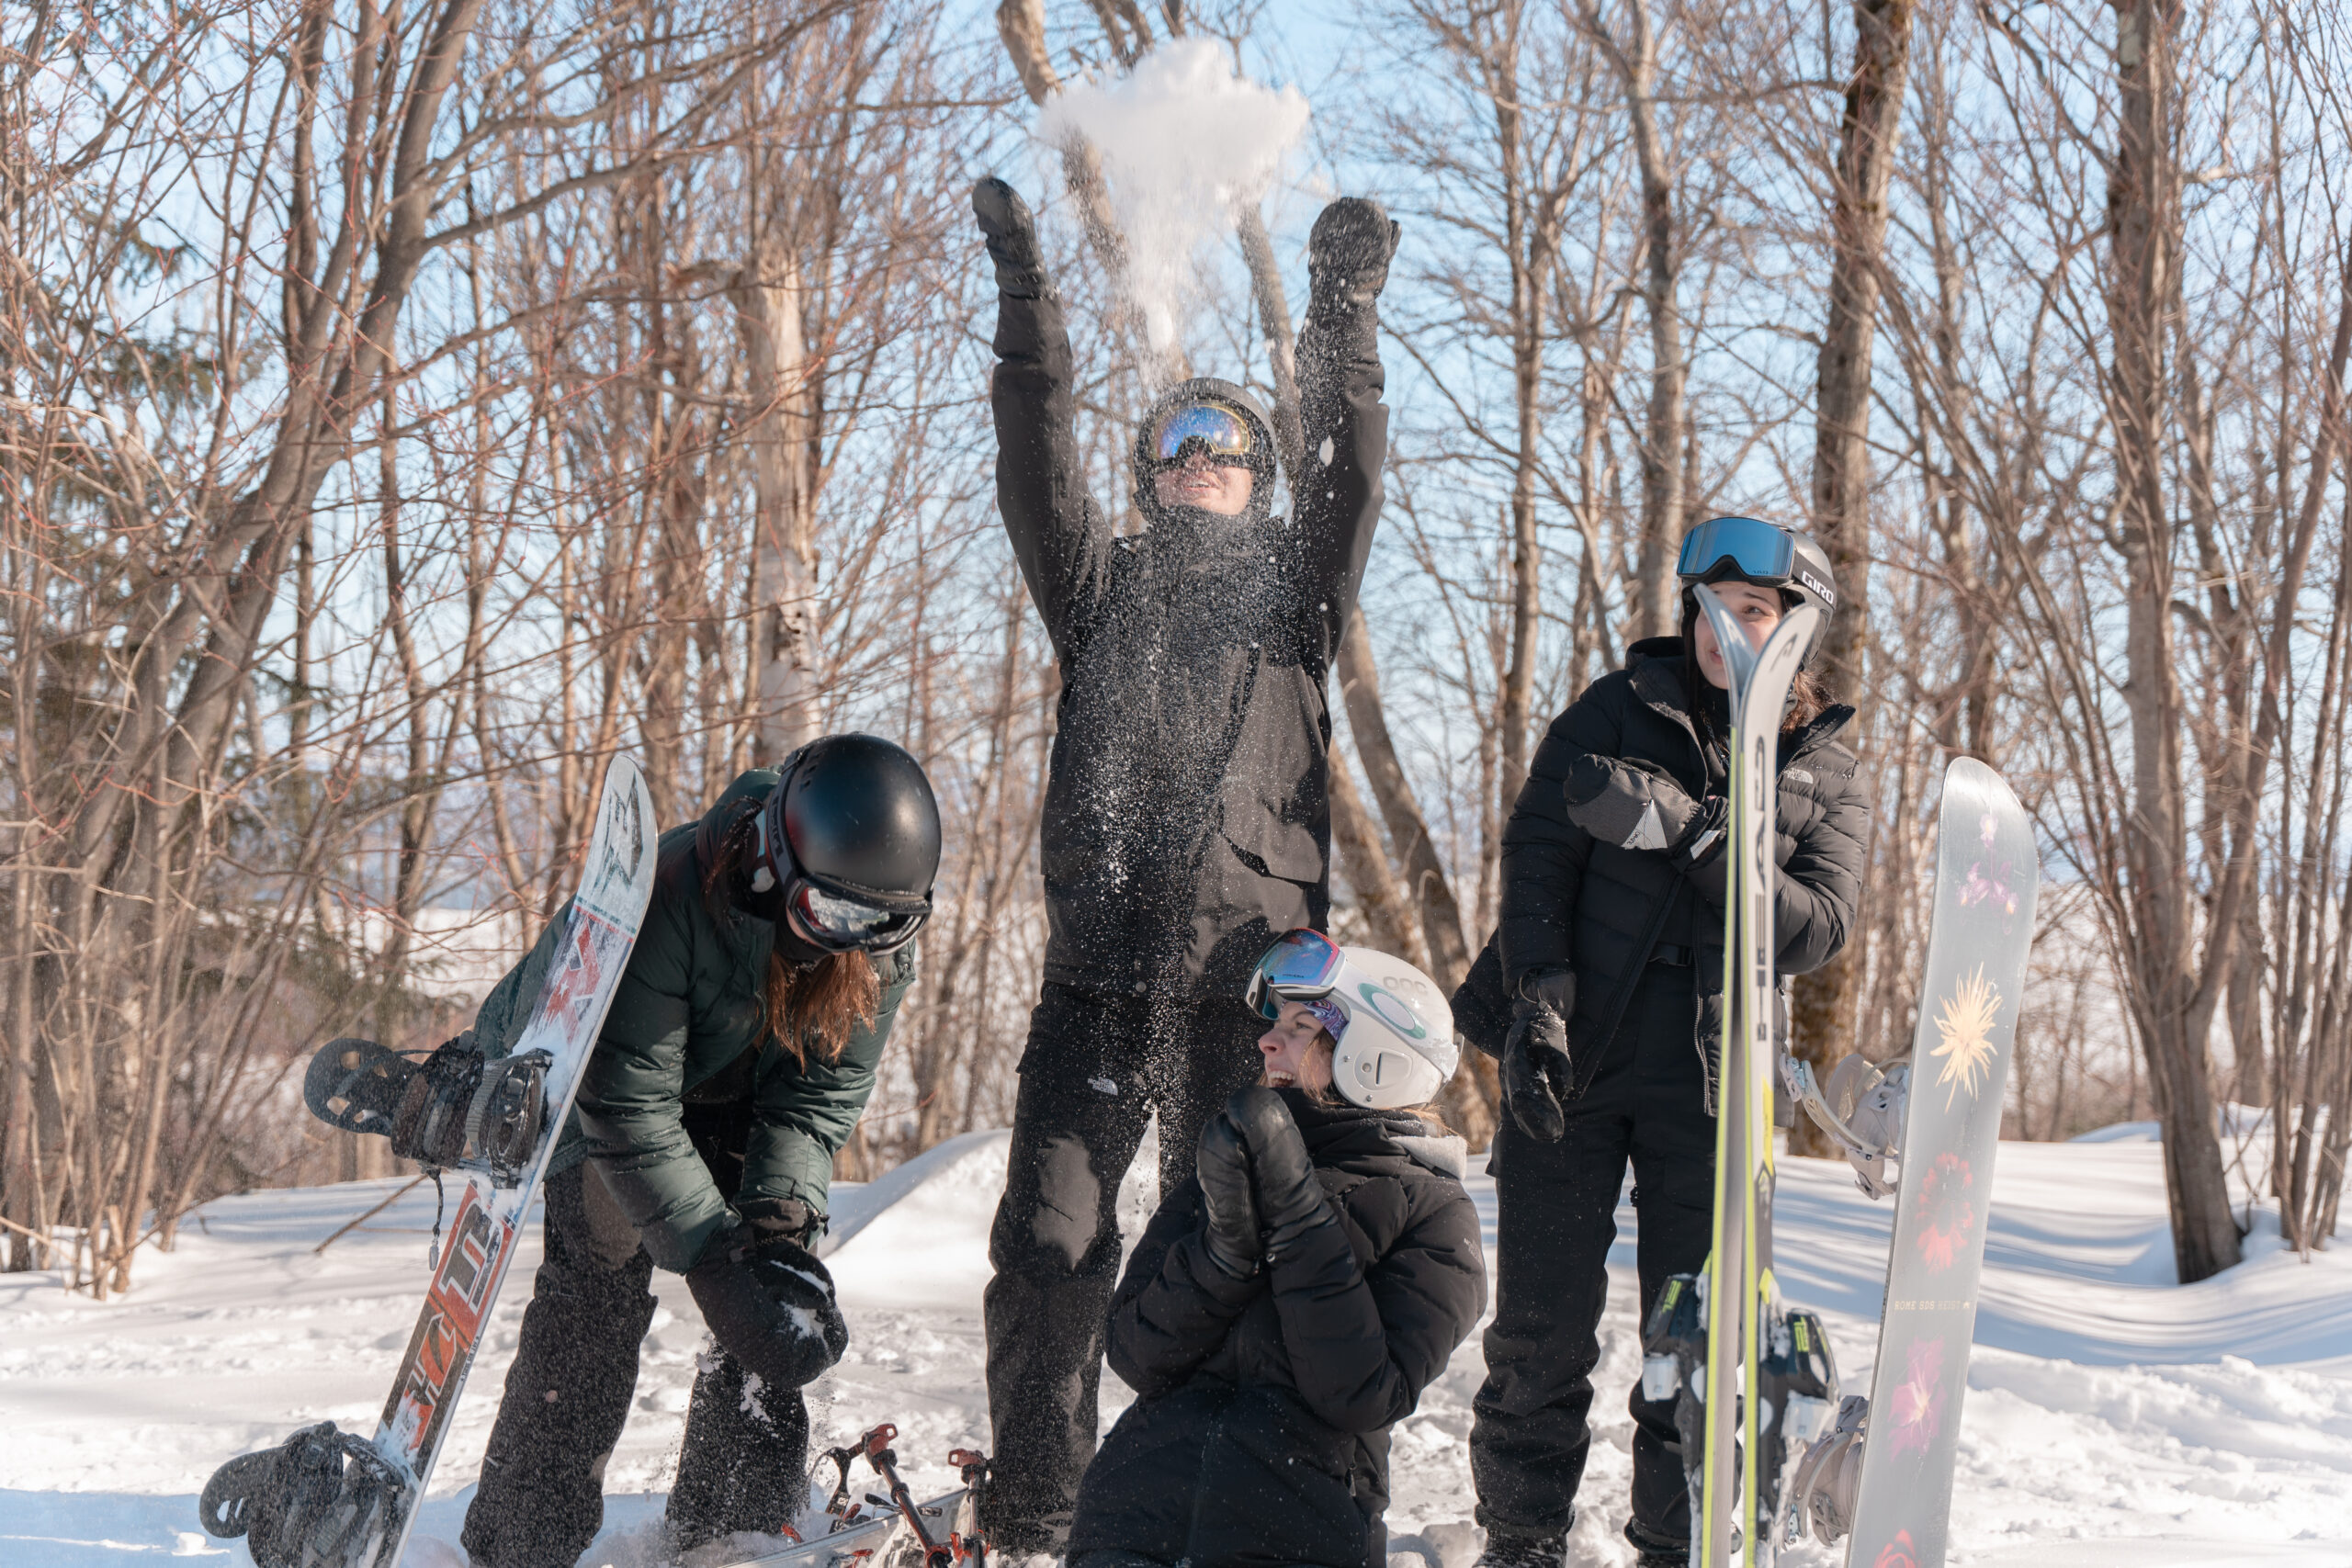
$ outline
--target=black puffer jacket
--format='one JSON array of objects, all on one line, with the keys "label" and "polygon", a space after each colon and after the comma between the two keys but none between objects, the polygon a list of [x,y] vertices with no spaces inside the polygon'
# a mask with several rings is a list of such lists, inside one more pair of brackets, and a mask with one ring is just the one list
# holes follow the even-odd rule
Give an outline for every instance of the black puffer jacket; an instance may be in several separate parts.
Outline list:
[{"label": "black puffer jacket", "polygon": [[1074,367],[1062,308],[1049,288],[1044,298],[1001,298],[992,398],[999,445],[997,498],[1011,541],[1059,662],[1063,683],[1040,841],[1049,925],[1045,979],[1100,992],[1136,994],[1167,985],[1211,992],[1238,986],[1274,935],[1297,926],[1324,926],[1329,913],[1328,670],[1360,583],[1381,504],[1386,421],[1372,307],[1311,309],[1299,349],[1306,474],[1292,477],[1293,517],[1225,519],[1183,508],[1140,535],[1119,538],[1089,494],[1074,430]]},{"label": "black puffer jacket", "polygon": [[1385,1563],[1388,1427],[1409,1413],[1485,1310],[1486,1280],[1477,1214],[1460,1183],[1462,1144],[1402,1113],[1317,1106],[1295,1089],[1281,1091],[1341,1222],[1317,1246],[1246,1282],[1226,1276],[1203,1249],[1200,1186],[1191,1181],[1162,1202],[1129,1261],[1113,1305],[1107,1339],[1111,1368],[1140,1395],[1105,1439],[1082,1483],[1069,1553],[1116,1551],[1196,1568],[1291,1564],[1378,1568]]},{"label": "black puffer jacket", "polygon": [[[1476,1020],[1493,1017],[1498,998],[1476,994],[1498,983],[1505,996],[1534,967],[1566,964],[1577,976],[1577,1006],[1567,1030],[1579,1089],[1591,1080],[1637,979],[1680,908],[1697,959],[1695,980],[1701,1002],[1696,1044],[1706,1065],[1710,1112],[1719,1066],[1723,963],[1720,856],[1712,876],[1686,880],[1664,852],[1599,842],[1567,818],[1564,783],[1579,755],[1641,760],[1663,769],[1694,799],[1724,789],[1724,763],[1702,744],[1689,710],[1682,639],[1666,637],[1633,645],[1626,668],[1599,679],[1549,726],[1503,835],[1498,965],[1483,954],[1455,1008],[1472,1039],[1483,1038]],[[1779,974],[1791,976],[1817,968],[1843,948],[1854,916],[1869,835],[1869,808],[1856,780],[1857,758],[1835,739],[1854,711],[1837,705],[1781,739],[1776,826],[1775,923]]]}]

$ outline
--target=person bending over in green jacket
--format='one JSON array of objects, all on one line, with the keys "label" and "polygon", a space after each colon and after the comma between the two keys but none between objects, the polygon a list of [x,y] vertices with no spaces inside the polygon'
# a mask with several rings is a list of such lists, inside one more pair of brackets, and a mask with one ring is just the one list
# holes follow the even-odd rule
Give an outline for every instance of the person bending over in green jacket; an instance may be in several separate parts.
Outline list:
[{"label": "person bending over in green jacket", "polygon": [[[545,1251],[461,1540],[476,1568],[570,1568],[601,1528],[603,1474],[627,1418],[654,1298],[648,1286],[655,1266],[684,1273],[716,1342],[695,1383],[668,1521],[678,1550],[737,1530],[775,1531],[804,1505],[808,1416],[798,1389],[837,1362],[848,1340],[828,1271],[807,1248],[824,1229],[831,1163],[865,1109],[899,1000],[913,976],[909,942],[926,919],[942,843],[936,803],[920,764],[890,741],[850,733],[812,741],[778,767],[741,775],[703,818],[662,835],[652,902],[584,1076],[546,1184]],[[512,1049],[553,951],[551,933],[484,1000],[471,1034],[492,1057]]]}]

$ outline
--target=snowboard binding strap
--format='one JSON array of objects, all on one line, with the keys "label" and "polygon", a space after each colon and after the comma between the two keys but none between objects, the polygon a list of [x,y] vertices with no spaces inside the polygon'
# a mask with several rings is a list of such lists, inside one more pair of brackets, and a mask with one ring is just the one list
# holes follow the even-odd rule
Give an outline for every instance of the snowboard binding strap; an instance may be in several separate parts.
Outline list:
[{"label": "snowboard binding strap", "polygon": [[513,1188],[538,1147],[547,1122],[546,1079],[553,1057],[539,1048],[491,1062],[466,1033],[444,1044],[420,1063],[372,1041],[338,1039],[316,1053],[305,1077],[305,1101],[320,1119],[344,1131],[386,1134],[397,1157],[413,1159],[431,1172],[458,1168],[486,1170],[497,1187]]},{"label": "snowboard binding strap", "polygon": [[245,1538],[256,1568],[322,1568],[359,1561],[368,1543],[396,1538],[408,1487],[402,1473],[362,1437],[342,1432],[330,1421],[304,1428],[276,1448],[230,1460],[209,1479],[199,1497],[199,1520],[208,1533],[220,1539]]},{"label": "snowboard binding strap", "polygon": [[1796,1463],[1790,1483],[1782,1536],[1783,1543],[1793,1545],[1807,1529],[1824,1545],[1833,1545],[1849,1532],[1854,1518],[1869,1414],[1869,1400],[1863,1395],[1849,1395],[1840,1402],[1834,1430],[1808,1447]]},{"label": "snowboard binding strap", "polygon": [[1902,1131],[1907,1108],[1908,1060],[1895,1061],[1883,1072],[1859,1055],[1849,1055],[1838,1063],[1825,1091],[1809,1065],[1791,1055],[1781,1059],[1783,1078],[1790,1094],[1840,1148],[1856,1173],[1857,1187],[1874,1201],[1893,1194],[1900,1177],[1888,1175],[1889,1164],[1900,1165]]}]

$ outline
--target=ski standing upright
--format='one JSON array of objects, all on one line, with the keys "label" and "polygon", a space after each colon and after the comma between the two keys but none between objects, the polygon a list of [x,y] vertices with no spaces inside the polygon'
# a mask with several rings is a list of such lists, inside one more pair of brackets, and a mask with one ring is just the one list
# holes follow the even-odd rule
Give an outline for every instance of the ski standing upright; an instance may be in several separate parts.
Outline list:
[{"label": "ski standing upright", "polygon": [[1792,685],[1823,617],[1809,604],[1787,613],[1759,650],[1713,591],[1701,585],[1693,592],[1728,665],[1733,738],[1728,760],[1724,967],[1712,1251],[1703,1274],[1669,1280],[1645,1327],[1645,1387],[1653,1400],[1679,1393],[1678,1415],[1692,1495],[1691,1568],[1724,1568],[1745,1551],[1748,1568],[1771,1562],[1784,1453],[1827,1427],[1835,1404],[1835,1374],[1818,1323],[1809,1313],[1783,1314],[1771,1271],[1772,1064],[1781,1032],[1773,915],[1778,752],[1781,718]]},{"label": "ski standing upright", "polygon": [[424,1304],[373,1438],[338,1431],[332,1421],[303,1429],[278,1447],[229,1461],[209,1481],[200,1498],[200,1521],[214,1537],[244,1536],[260,1568],[395,1568],[559,1134],[634,944],[653,889],[657,832],[650,796],[635,762],[620,754],[607,766],[579,890],[562,912],[563,937],[513,1054],[495,1062],[460,1053],[462,1066],[426,1073],[372,1042],[337,1041],[319,1053],[305,1089],[314,1111],[352,1131],[386,1133],[430,1167],[464,1170],[467,1179],[446,1247],[440,1249]]},{"label": "ski standing upright", "polygon": [[[1940,1568],[1947,1555],[1951,1493],[2000,1119],[2034,925],[2040,867],[2030,819],[2001,775],[1978,761],[1962,756],[1948,765],[1941,804],[1932,923],[1911,1056],[1882,1072],[1858,1055],[1842,1062],[1825,1090],[1801,1063],[1789,1066],[1795,1096],[1848,1151],[1870,1196],[1898,1196],[1871,1395],[1845,1401],[1834,1433],[1804,1456],[1793,1484],[1785,1535],[1792,1540],[1806,1523],[1826,1542],[1851,1530],[1847,1560],[1853,1568]],[[1900,1161],[1897,1180],[1886,1179],[1888,1162]]]}]

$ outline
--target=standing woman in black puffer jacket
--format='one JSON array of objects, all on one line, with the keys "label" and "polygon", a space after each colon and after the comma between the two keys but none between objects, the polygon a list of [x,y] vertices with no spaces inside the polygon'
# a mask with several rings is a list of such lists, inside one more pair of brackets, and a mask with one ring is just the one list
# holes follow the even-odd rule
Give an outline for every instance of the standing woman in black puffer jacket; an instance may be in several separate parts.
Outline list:
[{"label": "standing woman in black puffer jacket", "polygon": [[[1710,1247],[1720,1047],[1728,674],[1691,590],[1710,584],[1759,646],[1790,607],[1834,608],[1837,592],[1826,556],[1809,536],[1756,519],[1724,517],[1700,525],[1683,541],[1681,637],[1634,643],[1624,669],[1599,679],[1549,727],[1503,837],[1498,954],[1485,954],[1455,1004],[1472,1038],[1507,992],[1510,1020],[1501,1052],[1506,1115],[1489,1161],[1498,1201],[1497,1315],[1484,1341],[1489,1373],[1476,1399],[1470,1458],[1487,1542],[1480,1568],[1555,1568],[1562,1562],[1591,1435],[1588,1421],[1618,1195],[1629,1161],[1634,1173],[1641,1314],[1645,1317],[1668,1277],[1701,1269]],[[1816,969],[1843,948],[1853,917],[1870,825],[1853,754],[1833,739],[1853,716],[1801,672],[1781,725],[1774,914],[1780,975]],[[1652,1404],[1634,1388],[1633,1501],[1625,1533],[1648,1568],[1687,1562],[1690,1507],[1670,1400]]]},{"label": "standing woman in black puffer jacket", "polygon": [[1196,1177],[1165,1197],[1128,1263],[1108,1320],[1109,1364],[1139,1395],[1105,1439],[1081,1481],[1068,1553],[1071,1568],[1239,1568],[1243,1565],[1385,1568],[1388,1427],[1408,1415],[1484,1311],[1486,1282],[1477,1214],[1461,1184],[1464,1145],[1425,1109],[1457,1065],[1450,1011],[1438,989],[1413,965],[1365,948],[1340,948],[1317,931],[1296,930],[1270,948],[1250,983],[1249,1001],[1274,1023],[1259,1043],[1265,1067],[1259,1086],[1238,1090],[1200,1135]]}]

